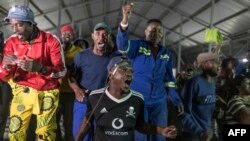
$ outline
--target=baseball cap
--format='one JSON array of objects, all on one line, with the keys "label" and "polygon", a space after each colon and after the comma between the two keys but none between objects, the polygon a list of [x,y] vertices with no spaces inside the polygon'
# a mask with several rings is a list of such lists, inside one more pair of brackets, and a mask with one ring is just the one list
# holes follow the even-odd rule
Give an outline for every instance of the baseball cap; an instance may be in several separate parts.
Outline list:
[{"label": "baseball cap", "polygon": [[60,33],[61,31],[61,35],[62,33],[67,31],[73,34],[74,33],[73,29],[70,25],[66,25],[62,27],[61,26]]},{"label": "baseball cap", "polygon": [[129,59],[123,56],[115,56],[117,57],[113,57],[110,61],[107,67],[108,72],[109,71],[114,67],[118,66],[119,68],[119,65],[124,64],[121,66],[128,67],[132,67],[131,62],[128,60]]},{"label": "baseball cap", "polygon": [[97,23],[94,28],[94,31],[96,31],[100,29],[104,29],[108,34],[111,34],[111,29],[106,23],[102,22],[98,23]]},{"label": "baseball cap", "polygon": [[219,58],[217,54],[213,53],[200,53],[197,57],[197,63],[199,67],[203,62],[210,60],[214,60],[212,59],[218,60],[218,58]]},{"label": "baseball cap", "polygon": [[10,19],[15,19],[19,21],[24,21],[31,22],[33,24],[37,24],[34,20],[34,15],[31,9],[28,7],[21,5],[15,5],[11,7],[6,18],[4,20],[8,22],[9,22]]}]

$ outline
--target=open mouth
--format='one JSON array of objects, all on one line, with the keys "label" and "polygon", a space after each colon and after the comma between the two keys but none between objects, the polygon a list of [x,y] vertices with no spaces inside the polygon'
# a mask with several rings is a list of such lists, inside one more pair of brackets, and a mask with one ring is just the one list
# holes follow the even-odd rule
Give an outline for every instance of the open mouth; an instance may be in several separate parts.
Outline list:
[{"label": "open mouth", "polygon": [[103,43],[98,43],[98,47],[104,47],[105,45],[105,43],[101,42]]},{"label": "open mouth", "polygon": [[70,39],[70,37],[65,37],[64,40],[69,41]]},{"label": "open mouth", "polygon": [[128,85],[132,84],[131,83],[131,80],[127,80],[124,82]]}]

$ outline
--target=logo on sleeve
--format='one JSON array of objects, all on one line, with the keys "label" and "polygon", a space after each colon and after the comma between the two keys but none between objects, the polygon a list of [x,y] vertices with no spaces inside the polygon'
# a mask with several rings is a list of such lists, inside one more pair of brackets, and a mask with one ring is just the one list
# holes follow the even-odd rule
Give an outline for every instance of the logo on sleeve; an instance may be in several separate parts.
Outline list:
[{"label": "logo on sleeve", "polygon": [[108,113],[107,109],[104,107],[100,112],[101,114]]},{"label": "logo on sleeve", "polygon": [[212,104],[216,102],[216,95],[212,94],[208,95],[203,95],[196,98],[196,102],[199,104],[203,104],[204,105],[208,104]]},{"label": "logo on sleeve", "polygon": [[135,118],[135,114],[136,114],[134,111],[134,107],[130,106],[128,110],[126,112],[126,117],[130,117],[130,116],[134,118]]}]

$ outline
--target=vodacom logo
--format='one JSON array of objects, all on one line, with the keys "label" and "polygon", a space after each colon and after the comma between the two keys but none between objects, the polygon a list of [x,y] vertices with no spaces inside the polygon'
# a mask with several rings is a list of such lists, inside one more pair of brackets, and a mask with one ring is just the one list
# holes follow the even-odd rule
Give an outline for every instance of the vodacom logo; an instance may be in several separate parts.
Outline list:
[{"label": "vodacom logo", "polygon": [[115,129],[121,129],[122,128],[124,124],[122,119],[118,118],[115,118],[112,122],[112,127]]}]

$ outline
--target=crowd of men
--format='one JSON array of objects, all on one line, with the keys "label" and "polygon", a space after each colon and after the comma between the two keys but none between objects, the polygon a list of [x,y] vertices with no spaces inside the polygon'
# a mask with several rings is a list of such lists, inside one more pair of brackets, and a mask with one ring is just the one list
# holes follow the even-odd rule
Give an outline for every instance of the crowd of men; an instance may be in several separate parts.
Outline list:
[{"label": "crowd of men", "polygon": [[[222,140],[221,133],[223,124],[249,124],[250,87],[249,68],[248,64],[241,65],[233,58],[228,58],[220,65],[219,54],[206,52],[198,54],[195,66],[187,67],[184,73],[175,78],[173,74],[173,56],[172,51],[161,43],[164,34],[162,24],[159,19],[149,19],[145,31],[145,39],[130,40],[128,31],[129,25],[129,16],[132,11],[133,5],[128,3],[122,6],[122,19],[115,36],[108,24],[103,22],[97,23],[93,29],[91,36],[92,42],[91,47],[83,38],[75,36],[75,32],[71,26],[67,25],[61,27],[59,38],[51,33],[40,30],[34,19],[34,15],[30,8],[20,5],[13,6],[4,20],[10,24],[14,34],[4,41],[2,31],[0,35],[1,39],[0,74],[0,139],[2,141],[7,118],[10,117],[9,132],[9,141],[16,141],[35,140],[42,141],[131,141],[164,141],[169,140],[192,141],[217,141]],[[61,133],[60,124],[62,117],[65,133]],[[237,86],[232,91],[231,85]]]}]

